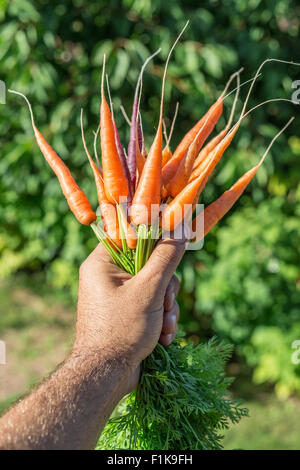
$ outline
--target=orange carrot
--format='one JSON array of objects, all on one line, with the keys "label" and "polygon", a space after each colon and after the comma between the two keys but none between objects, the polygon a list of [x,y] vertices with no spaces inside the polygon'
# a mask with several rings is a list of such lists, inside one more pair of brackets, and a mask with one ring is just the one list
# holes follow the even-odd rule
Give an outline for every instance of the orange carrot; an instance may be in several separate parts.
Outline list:
[{"label": "orange carrot", "polygon": [[137,234],[135,230],[130,224],[127,220],[125,212],[122,206],[121,205],[117,205],[117,210],[119,219],[119,223],[121,238],[126,240],[127,246],[131,249],[135,249],[137,244]]},{"label": "orange carrot", "polygon": [[203,162],[214,149],[221,141],[225,136],[231,127],[237,102],[238,100],[240,88],[240,72],[242,69],[237,72],[237,83],[236,92],[233,103],[229,119],[224,129],[206,144],[206,146],[201,150],[196,159],[193,166],[193,170]]},{"label": "orange carrot", "polygon": [[32,125],[37,143],[47,162],[58,178],[61,188],[71,210],[79,222],[84,225],[89,225],[98,218],[92,209],[89,201],[83,191],[79,188],[71,174],[71,172],[41,134],[35,125],[33,113],[30,102],[24,94],[13,90],[7,90],[11,93],[20,95],[27,103],[30,112]]},{"label": "orange carrot", "polygon": [[214,128],[223,111],[223,99],[228,87],[236,74],[235,72],[230,78],[226,85],[226,86],[218,100],[213,104],[207,112],[195,125],[184,137],[176,149],[172,157],[163,168],[162,175],[163,184],[166,185],[175,175],[181,161],[184,157],[190,145],[196,137],[199,150]]},{"label": "orange carrot", "polygon": [[105,98],[104,87],[105,63],[105,55],[104,57],[101,88],[100,124],[102,160],[104,185],[107,198],[112,203],[118,202],[120,198],[128,197],[129,191],[127,178],[117,149],[115,138],[115,131],[109,107]]},{"label": "orange carrot", "polygon": [[[194,138],[180,162],[175,173],[171,179],[165,183],[165,187],[170,195],[174,198],[184,188],[187,183],[192,172],[194,163],[196,158],[203,143],[203,131],[206,127],[209,116]],[[239,76],[242,69],[232,75],[229,80],[223,93],[224,93],[235,76]]]},{"label": "orange carrot", "polygon": [[189,183],[197,179],[202,176],[202,178],[207,180],[222,157],[225,151],[233,140],[233,138],[237,131],[239,126],[236,125],[221,141],[216,147],[208,156],[192,173],[189,179]]},{"label": "orange carrot", "polygon": [[131,204],[132,198],[132,188],[129,169],[128,170],[127,160],[124,153],[121,143],[118,131],[116,124],[114,115],[113,104],[110,91],[108,76],[106,74],[107,90],[108,94],[111,113],[112,122],[114,129],[116,146],[119,156],[128,184],[128,204]]},{"label": "orange carrot", "polygon": [[[196,136],[198,134],[199,130],[203,128],[201,139],[203,144],[206,139],[210,134],[221,115],[223,110],[223,102],[220,97],[211,107],[209,110],[198,122],[185,136],[180,143],[176,149],[171,159],[167,163],[164,167],[162,173],[163,184],[165,185],[175,174],[181,161],[185,154],[189,146]],[[205,122],[207,124],[204,126]]]},{"label": "orange carrot", "polygon": [[152,223],[158,216],[161,199],[162,179],[162,130],[163,108],[163,101],[166,75],[168,63],[172,52],[188,24],[187,22],[185,26],[173,45],[168,55],[164,71],[162,86],[162,90],[159,122],[157,132],[147,158],[141,175],[138,184],[133,200],[131,211],[131,221],[135,225]]},{"label": "orange carrot", "polygon": [[161,220],[161,225],[163,229],[169,231],[173,231],[177,226],[184,219],[189,215],[191,215],[192,206],[198,192],[201,184],[201,180],[197,179],[192,182],[185,187],[165,208],[162,213]]},{"label": "orange carrot", "polygon": [[202,188],[203,190],[210,176],[222,157],[225,151],[228,147],[232,141],[234,136],[239,128],[242,121],[246,116],[259,107],[271,102],[282,101],[292,102],[290,99],[279,98],[275,99],[268,100],[257,105],[248,111],[248,112],[243,114],[243,110],[238,121],[223,139],[216,147],[208,156],[207,159],[194,170],[190,178],[189,183],[195,180],[199,180],[200,178],[203,183]]},{"label": "orange carrot", "polygon": [[168,146],[165,146],[165,147],[162,152],[162,169],[166,164],[172,157],[172,152]]},{"label": "orange carrot", "polygon": [[[293,116],[288,122],[277,134],[272,140],[259,163],[251,169],[245,173],[242,177],[238,179],[236,183],[219,198],[207,207],[204,211],[204,232],[195,236],[195,241],[201,240],[223,217],[227,213],[242,194],[262,164],[270,149],[275,141],[290,124],[294,118]],[[197,224],[197,217],[193,223]]]},{"label": "orange carrot", "polygon": [[147,156],[147,151],[145,146],[145,142],[143,128],[142,119],[140,114],[139,118],[140,116],[139,122],[140,126],[139,127],[141,135],[142,141],[142,148],[141,153],[145,160]]},{"label": "orange carrot", "polygon": [[214,152],[206,169],[185,187],[166,208],[163,212],[162,217],[162,227],[167,230],[174,230],[181,221],[183,216],[183,209],[185,204],[192,205],[192,210],[194,209],[199,197],[205,186],[210,175],[226,149],[232,140],[234,135],[237,131],[242,120],[245,117],[255,109],[271,101],[285,101],[292,102],[291,100],[278,98],[280,99],[269,100],[254,107],[243,116],[242,115],[237,123],[220,143]]},{"label": "orange carrot", "polygon": [[[265,63],[271,60],[277,60],[275,59],[268,59],[261,64],[257,70],[253,80],[251,80],[251,83],[238,121],[228,133],[219,143],[214,149],[213,151],[209,153],[203,162],[199,164],[197,168],[193,171],[191,176],[189,180],[190,182],[199,178],[201,174],[204,182],[204,187],[209,177],[218,163],[222,157],[225,151],[230,144],[240,125],[245,116],[258,107],[271,101],[279,101],[277,99],[273,100],[269,100],[264,102],[253,108],[245,114],[246,108],[253,88],[259,75],[261,70]],[[278,99],[281,100],[285,99]]]},{"label": "orange carrot", "polygon": [[122,248],[122,245],[119,232],[118,221],[116,209],[115,205],[108,201],[105,192],[103,180],[102,176],[99,170],[91,156],[87,148],[84,134],[83,125],[83,110],[81,110],[81,129],[82,139],[84,147],[85,152],[88,158],[91,168],[93,172],[96,186],[99,205],[100,210],[103,223],[104,229],[110,239],[120,248]]},{"label": "orange carrot", "polygon": [[[105,192],[103,179],[101,174],[90,154],[87,148],[83,128],[83,110],[81,110],[81,129],[83,145],[91,167],[93,172],[97,191],[99,206],[103,222],[104,230],[112,241],[120,248],[122,248],[122,243],[120,235],[120,230],[118,216],[116,206],[107,199]],[[127,244],[129,248],[134,249],[136,246],[137,237],[135,232],[126,219],[125,216],[122,220],[122,226],[126,239]],[[121,214],[124,214],[123,210]]]}]

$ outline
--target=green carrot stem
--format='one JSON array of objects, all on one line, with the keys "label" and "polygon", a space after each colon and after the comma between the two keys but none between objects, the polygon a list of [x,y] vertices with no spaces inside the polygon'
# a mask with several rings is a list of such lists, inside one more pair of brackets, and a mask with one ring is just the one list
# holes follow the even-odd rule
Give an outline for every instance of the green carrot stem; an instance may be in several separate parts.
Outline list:
[{"label": "green carrot stem", "polygon": [[123,225],[123,217],[121,216],[125,215],[120,212],[124,210],[123,209],[119,204],[116,204],[117,214],[118,216],[119,228],[122,244],[123,252],[127,253],[128,249],[125,233]]}]

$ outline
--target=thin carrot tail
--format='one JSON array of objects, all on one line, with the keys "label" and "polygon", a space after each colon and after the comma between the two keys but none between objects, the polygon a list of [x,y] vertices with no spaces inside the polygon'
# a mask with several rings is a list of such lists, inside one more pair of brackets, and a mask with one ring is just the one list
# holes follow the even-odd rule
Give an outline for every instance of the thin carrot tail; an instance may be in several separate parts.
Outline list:
[{"label": "thin carrot tail", "polygon": [[128,148],[128,155],[127,160],[131,181],[133,189],[135,190],[136,184],[136,141],[140,142],[139,139],[142,139],[141,134],[139,123],[139,110],[140,100],[142,88],[142,79],[145,68],[151,59],[159,53],[161,49],[159,49],[147,59],[144,63],[141,69],[136,87],[134,98],[131,120],[130,125],[130,136]]},{"label": "thin carrot tail", "polygon": [[195,169],[206,159],[210,152],[212,152],[225,136],[232,124],[236,106],[238,100],[240,89],[240,70],[236,74],[237,80],[237,84],[236,91],[232,107],[228,121],[224,129],[206,144],[204,148],[200,151],[195,161],[193,166],[193,170]]},{"label": "thin carrot tail", "polygon": [[268,103],[273,102],[284,101],[289,102],[295,104],[292,100],[283,98],[274,98],[260,103],[249,110],[245,113],[242,112],[237,122],[226,135],[220,143],[216,147],[206,158],[193,172],[190,178],[189,182],[193,181],[201,175],[205,181],[203,188],[204,189],[205,185],[216,166],[218,164],[224,153],[230,144],[233,138],[240,126],[242,121],[251,113],[256,109]]},{"label": "thin carrot tail", "polygon": [[159,208],[161,201],[162,179],[162,143],[163,139],[162,134],[163,108],[163,104],[166,76],[168,64],[173,50],[188,25],[188,21],[170,49],[165,65],[162,83],[159,123],[155,137],[147,158],[135,193],[131,210],[131,220],[134,225],[147,224],[151,223],[159,216]]},{"label": "thin carrot tail", "polygon": [[94,154],[97,162],[97,166],[100,173],[103,178],[103,172],[98,155],[97,148],[97,141],[100,129],[100,124],[99,124],[97,129],[95,133],[94,131],[94,146],[93,144],[94,150]]}]

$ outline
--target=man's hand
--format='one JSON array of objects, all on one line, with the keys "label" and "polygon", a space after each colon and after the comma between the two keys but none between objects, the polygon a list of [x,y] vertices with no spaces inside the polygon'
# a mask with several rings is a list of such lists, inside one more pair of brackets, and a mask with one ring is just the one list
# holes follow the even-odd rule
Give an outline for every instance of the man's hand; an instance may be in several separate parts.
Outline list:
[{"label": "man's hand", "polygon": [[99,245],[83,264],[80,271],[80,280],[76,339],[71,354],[61,366],[44,382],[0,419],[0,449],[93,449],[112,411],[124,394],[131,390],[138,382],[140,362],[151,353],[158,341],[165,345],[170,344],[176,333],[179,310],[175,298],[180,286],[174,272],[185,250],[185,243],[174,240],[163,240],[158,244],[144,268],[133,278],[115,266],[103,247]]},{"label": "man's hand", "polygon": [[81,352],[109,350],[126,360],[134,372],[128,388],[136,387],[139,374],[139,363],[151,353],[158,341],[166,346],[172,342],[177,332],[177,322],[179,315],[179,307],[175,299],[179,289],[179,282],[177,277],[173,274],[184,252],[185,247],[184,242],[179,242],[175,240],[165,240],[160,242],[143,269],[134,277],[120,270],[113,262],[103,246],[99,244],[82,265],[80,271],[78,307],[77,332],[74,350]]}]

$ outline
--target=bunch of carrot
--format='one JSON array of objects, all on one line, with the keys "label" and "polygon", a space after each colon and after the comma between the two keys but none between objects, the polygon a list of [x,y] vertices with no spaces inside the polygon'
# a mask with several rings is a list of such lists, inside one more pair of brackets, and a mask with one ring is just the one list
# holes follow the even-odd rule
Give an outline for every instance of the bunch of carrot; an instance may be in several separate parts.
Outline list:
[{"label": "bunch of carrot", "polygon": [[[287,128],[293,117],[273,139],[259,163],[248,171],[229,189],[221,197],[205,208],[204,212],[193,219],[195,208],[209,178],[240,127],[242,120],[252,111],[265,102],[246,112],[248,101],[255,82],[265,63],[273,60],[279,62],[292,63],[275,59],[268,59],[260,65],[254,78],[240,85],[240,70],[231,76],[220,96],[204,115],[183,138],[173,153],[170,148],[170,142],[178,109],[178,104],[168,138],[163,117],[163,102],[167,68],[172,51],[186,28],[187,24],[176,40],[168,55],[163,76],[159,119],[156,134],[148,153],[145,145],[140,112],[143,73],[147,64],[160,50],[147,59],[141,70],[135,90],[131,119],[126,118],[130,126],[130,138],[127,152],[123,149],[116,125],[108,80],[106,75],[108,102],[105,93],[105,58],[104,56],[101,86],[100,124],[95,136],[94,144],[95,162],[89,152],[85,140],[83,126],[83,115],[81,111],[81,129],[84,148],[93,173],[98,197],[100,214],[99,219],[84,192],[79,188],[67,167],[36,127],[31,106],[27,98],[22,93],[12,90],[8,91],[21,95],[26,101],[30,111],[32,124],[36,140],[46,160],[56,175],[71,210],[81,224],[90,225],[97,237],[105,246],[116,264],[134,276],[147,261],[158,239],[174,231],[183,223],[185,228],[191,221],[192,240],[199,241],[220,221],[242,194],[260,167],[274,141]],[[212,139],[206,143],[222,114],[224,100],[234,91],[235,96],[229,119],[225,127]],[[236,123],[232,126],[236,105],[241,85],[251,82],[240,116]],[[97,142],[99,130],[101,141],[101,166],[97,153]],[[228,89],[233,80],[237,81],[237,87],[228,94]],[[204,227],[196,223],[204,216]],[[167,144],[163,148],[163,134]]]},{"label": "bunch of carrot", "polygon": [[[9,91],[23,96],[29,107],[33,129],[38,144],[46,160],[56,175],[72,212],[80,223],[91,226],[99,240],[104,244],[114,260],[121,267],[134,275],[143,266],[149,257],[157,239],[165,234],[173,231],[181,224],[188,224],[192,219],[193,212],[210,176],[237,132],[244,117],[252,110],[245,113],[250,94],[264,64],[272,60],[286,62],[275,59],[268,59],[261,64],[251,84],[240,117],[233,127],[232,123],[240,88],[240,70],[232,75],[220,96],[205,114],[183,138],[174,152],[170,151],[170,141],[178,109],[177,105],[171,131],[168,139],[163,118],[163,100],[167,68],[172,51],[186,28],[187,23],[169,52],[164,71],[159,120],[156,134],[149,152],[146,151],[139,108],[142,90],[142,77],[147,64],[160,50],[147,59],[141,70],[135,92],[131,120],[127,119],[130,125],[130,137],[127,156],[122,146],[115,121],[108,79],[106,75],[109,105],[105,95],[105,58],[104,56],[101,86],[100,122],[98,130],[95,134],[95,162],[87,149],[83,128],[83,116],[81,111],[81,129],[84,148],[93,173],[97,192],[102,223],[97,223],[97,216],[83,191],[79,188],[67,167],[45,139],[35,125],[32,109],[28,100],[21,92]],[[266,152],[260,162],[246,173],[216,201],[204,209],[204,227],[196,223],[203,214],[195,218],[191,228],[198,228],[193,234],[193,239],[197,241],[205,236],[230,209],[243,192],[263,162]],[[232,92],[226,95],[229,86],[236,77],[237,83],[234,101],[229,119],[225,127],[203,147],[205,142],[215,127],[223,112],[223,102]],[[96,146],[99,127],[101,140],[101,167],[97,153]],[[291,119],[286,125],[274,138],[267,151],[275,140],[291,122]],[[163,147],[163,127],[167,146]]]}]

